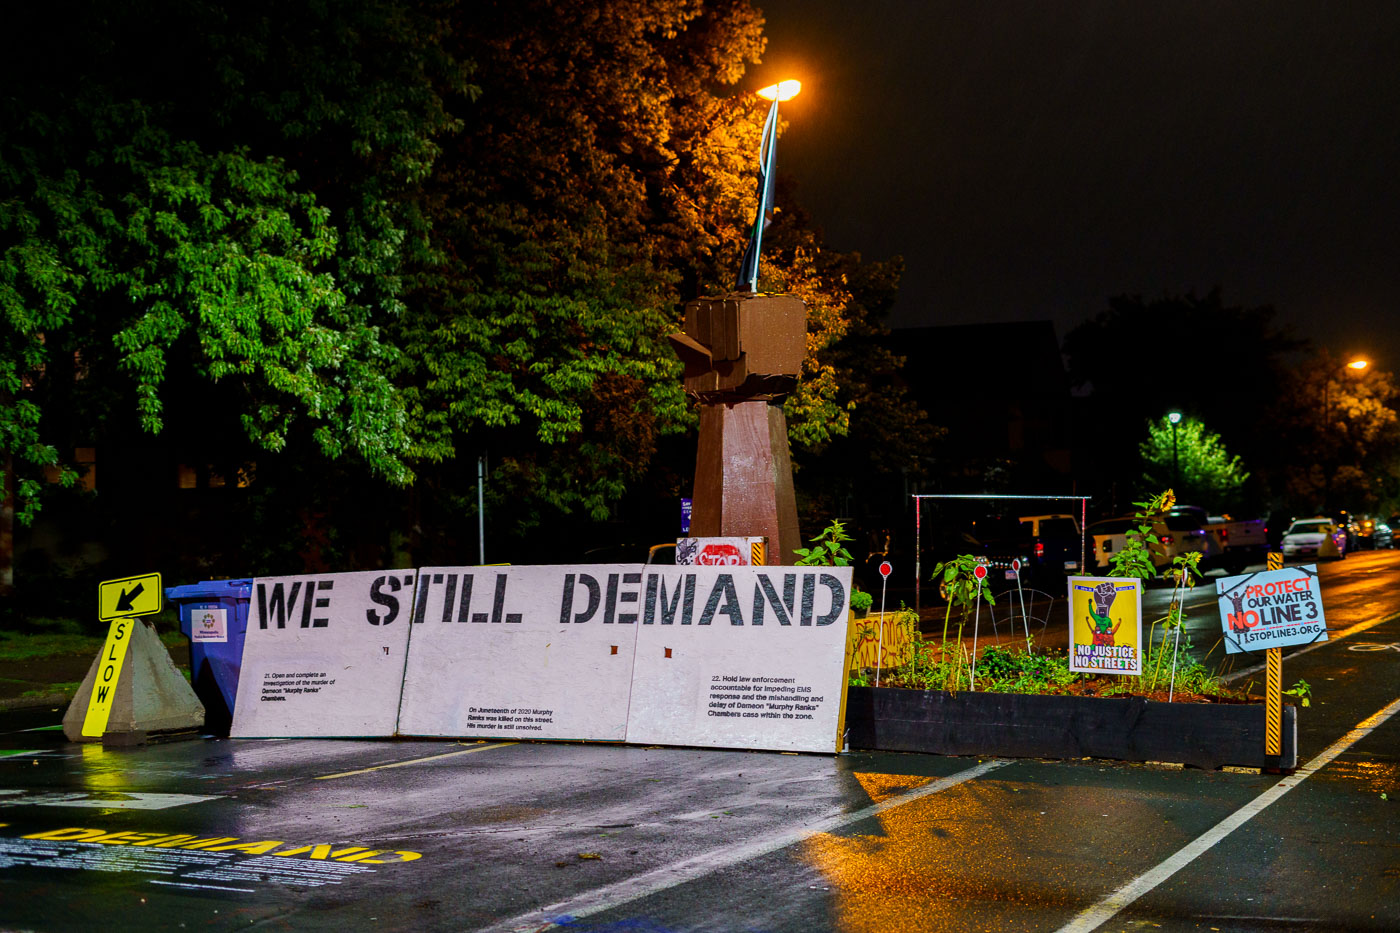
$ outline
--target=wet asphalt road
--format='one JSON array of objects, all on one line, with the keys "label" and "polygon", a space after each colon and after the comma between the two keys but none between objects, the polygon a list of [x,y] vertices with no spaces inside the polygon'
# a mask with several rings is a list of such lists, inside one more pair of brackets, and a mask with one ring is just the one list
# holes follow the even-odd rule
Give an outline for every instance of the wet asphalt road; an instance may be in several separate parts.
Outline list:
[{"label": "wet asphalt road", "polygon": [[[590,745],[426,742],[201,740],[125,750],[69,745],[55,729],[61,709],[0,713],[0,909],[2,929],[424,930],[843,931],[950,930],[1400,930],[1400,714],[1400,648],[1399,552],[1362,553],[1322,569],[1324,601],[1333,641],[1285,660],[1283,681],[1309,680],[1315,704],[1300,715],[1300,761],[1320,763],[1293,776],[1170,769],[1102,761],[1012,761],[856,752],[837,757]],[[1220,624],[1206,606],[1199,638],[1204,650]]]}]

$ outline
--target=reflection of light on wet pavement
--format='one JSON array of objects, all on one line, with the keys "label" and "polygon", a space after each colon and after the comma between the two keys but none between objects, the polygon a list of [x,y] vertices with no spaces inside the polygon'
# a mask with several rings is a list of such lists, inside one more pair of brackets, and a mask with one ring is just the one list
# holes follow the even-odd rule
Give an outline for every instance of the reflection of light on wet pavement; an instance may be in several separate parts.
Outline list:
[{"label": "reflection of light on wet pavement", "polygon": [[1315,775],[1315,779],[1326,782],[1335,781],[1355,782],[1362,792],[1393,795],[1400,795],[1400,763],[1350,760],[1337,759]]},{"label": "reflection of light on wet pavement", "polygon": [[131,789],[131,775],[124,767],[123,756],[107,751],[99,743],[85,743],[80,746],[83,767],[80,772],[84,787],[90,791],[122,791]]},{"label": "reflection of light on wet pavement", "polygon": [[[894,808],[877,816],[879,829],[867,835],[822,833],[803,842],[800,857],[819,871],[831,887],[833,927],[848,933],[996,929],[999,925],[1036,926],[1036,910],[1076,906],[1100,896],[1103,874],[1136,869],[1138,841],[1129,837],[1149,825],[1154,827],[1154,845],[1171,845],[1187,838],[1161,815],[1163,801],[1187,805],[1174,794],[1144,794],[1110,803],[1104,787],[1093,781],[1052,787],[983,778]],[[927,779],[858,773],[854,775],[874,800],[895,792],[895,783],[916,784]],[[1075,838],[1073,853],[1063,848],[1067,828]]]},{"label": "reflection of light on wet pavement", "polygon": [[933,778],[911,775],[855,772],[853,775],[858,781],[872,803],[879,803],[900,793],[929,783]]}]

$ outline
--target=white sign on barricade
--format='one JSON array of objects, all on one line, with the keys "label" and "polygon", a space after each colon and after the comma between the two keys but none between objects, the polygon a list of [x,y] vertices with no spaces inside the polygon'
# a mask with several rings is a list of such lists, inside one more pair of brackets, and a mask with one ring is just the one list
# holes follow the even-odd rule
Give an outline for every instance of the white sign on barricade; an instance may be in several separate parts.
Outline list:
[{"label": "white sign on barricade", "polygon": [[365,737],[393,735],[400,697],[414,592],[415,570],[396,570],[256,578],[253,584],[231,735],[235,737]]},{"label": "white sign on barricade", "polygon": [[408,656],[398,731],[407,735],[624,741],[636,636],[643,592],[642,565],[613,565],[422,568]]},{"label": "white sign on barricade", "polygon": [[721,566],[748,566],[754,564],[753,551],[755,544],[762,545],[766,543],[766,537],[728,537],[683,537],[676,540],[676,565]]},{"label": "white sign on barricade", "polygon": [[853,571],[848,567],[647,567],[641,601],[627,739],[629,743],[685,745],[831,753],[840,750],[840,720],[846,681],[847,612]]}]

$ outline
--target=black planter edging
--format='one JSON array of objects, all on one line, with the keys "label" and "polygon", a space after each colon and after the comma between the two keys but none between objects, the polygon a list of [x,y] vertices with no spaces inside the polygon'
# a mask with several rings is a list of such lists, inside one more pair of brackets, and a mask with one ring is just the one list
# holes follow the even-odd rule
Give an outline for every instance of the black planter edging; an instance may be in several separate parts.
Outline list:
[{"label": "black planter edging", "polygon": [[849,687],[846,720],[850,748],[996,757],[1069,758],[1093,757],[1123,760],[1183,763],[1208,770],[1228,766],[1296,769],[1296,707],[1283,707],[1281,756],[1269,757],[1264,754],[1265,710],[1261,705],[1164,703],[1139,699],[928,691],[894,688]]}]

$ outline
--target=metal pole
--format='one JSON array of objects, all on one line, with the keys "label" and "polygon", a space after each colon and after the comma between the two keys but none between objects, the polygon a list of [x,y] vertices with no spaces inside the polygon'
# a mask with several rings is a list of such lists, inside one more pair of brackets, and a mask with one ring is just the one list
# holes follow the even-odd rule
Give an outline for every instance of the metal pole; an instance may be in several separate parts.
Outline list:
[{"label": "metal pole", "polygon": [[764,174],[764,182],[760,197],[758,215],[754,237],[754,263],[749,291],[756,293],[761,259],[761,247],[769,193],[772,185],[772,170],[774,166],[778,108],[779,101],[775,95],[765,124],[760,153],[761,170]]},{"label": "metal pole", "polygon": [[970,690],[975,690],[975,672],[977,659],[978,631],[980,621],[981,579],[978,583],[974,628],[974,643],[971,661],[970,674]]},{"label": "metal pole", "polygon": [[479,565],[485,565],[485,561],[484,498],[485,456],[481,454],[478,458],[478,506],[479,528]]},{"label": "metal pole", "polygon": [[[1177,586],[1173,593],[1173,603],[1177,608],[1177,622],[1174,645],[1173,658],[1169,690],[1169,698],[1168,702],[1172,702],[1174,695],[1174,682],[1177,669],[1180,636],[1181,630],[1184,626],[1184,595],[1182,591],[1186,578],[1187,570],[1183,568]],[[1146,654],[1150,655],[1150,643]]]},{"label": "metal pole", "polygon": [[1018,594],[1023,614],[1023,628],[1026,638],[1028,654],[1032,650],[1031,641],[1028,628],[1028,616],[1025,604],[1021,579],[1019,569],[1016,574],[1018,589]]},{"label": "metal pole", "polygon": [[916,615],[920,613],[921,607],[920,597],[921,591],[920,587],[921,583],[921,508],[922,498],[916,495],[915,499],[916,507],[916,549],[914,562],[915,570],[915,589]]},{"label": "metal pole", "polygon": [[1086,565],[1087,505],[1087,497],[1081,500],[1081,559],[1079,565],[1079,571],[1081,575],[1087,575],[1089,572]]},{"label": "metal pole", "polygon": [[887,577],[883,577],[882,582],[882,588],[880,618],[879,623],[879,636],[877,648],[877,661],[875,686],[879,688],[882,665],[883,647],[883,631],[885,623],[885,597],[887,582]]},{"label": "metal pole", "polygon": [[1178,424],[1174,420],[1172,423],[1173,447],[1173,487],[1179,487],[1179,467],[1177,437],[1177,432]]}]

